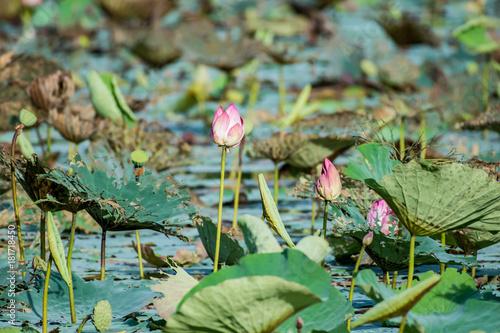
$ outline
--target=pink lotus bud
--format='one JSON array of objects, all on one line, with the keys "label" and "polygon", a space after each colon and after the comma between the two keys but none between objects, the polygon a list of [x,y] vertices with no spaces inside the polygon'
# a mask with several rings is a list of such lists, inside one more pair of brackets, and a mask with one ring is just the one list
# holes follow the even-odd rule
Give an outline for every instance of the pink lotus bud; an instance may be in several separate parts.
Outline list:
[{"label": "pink lotus bud", "polygon": [[363,239],[362,244],[363,242],[363,246],[368,246],[372,243],[373,239],[373,231],[370,231]]},{"label": "pink lotus bud", "polygon": [[42,4],[43,0],[22,0],[22,2],[23,6],[28,7],[35,7],[41,4]]},{"label": "pink lotus bud", "polygon": [[229,148],[238,146],[243,138],[245,131],[243,119],[240,116],[234,104],[231,104],[224,112],[221,106],[219,107],[214,116],[210,135],[213,141],[220,146]]},{"label": "pink lotus bud", "polygon": [[315,190],[319,197],[324,200],[330,202],[336,199],[340,195],[342,187],[339,174],[332,162],[325,157],[324,161],[321,174],[315,185]]},{"label": "pink lotus bud", "polygon": [[381,232],[387,235],[391,235],[392,232],[388,229],[394,226],[393,233],[396,234],[398,230],[397,220],[390,218],[392,217],[396,217],[392,210],[389,207],[385,200],[379,200],[373,204],[367,217],[368,224],[372,230],[377,226],[381,227]]}]

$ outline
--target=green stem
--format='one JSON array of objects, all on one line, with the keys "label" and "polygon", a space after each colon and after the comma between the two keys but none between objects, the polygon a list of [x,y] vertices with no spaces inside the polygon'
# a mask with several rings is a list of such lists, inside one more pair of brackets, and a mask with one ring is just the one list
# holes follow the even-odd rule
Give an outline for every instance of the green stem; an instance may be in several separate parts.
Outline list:
[{"label": "green stem", "polygon": [[[71,261],[72,257],[74,242],[76,226],[76,212],[72,212],[72,221],[69,247],[67,261],[67,266],[70,279],[71,282],[72,280]],[[70,305],[71,317],[72,323],[76,323],[76,315],[74,302],[74,298],[73,285],[71,284],[72,285],[68,285],[69,291],[70,301]]]},{"label": "green stem", "polygon": [[326,240],[327,221],[328,211],[328,203],[329,202],[325,201],[324,211],[323,224],[323,238]]},{"label": "green stem", "polygon": [[256,101],[257,101],[260,89],[260,84],[258,80],[258,78],[254,78],[254,79],[251,85],[249,97],[248,106],[246,116],[249,118],[251,118]]},{"label": "green stem", "polygon": [[239,201],[241,183],[242,173],[242,163],[243,147],[245,138],[243,138],[239,148],[238,164],[238,168],[237,181],[235,193],[234,205],[233,226],[232,224],[233,229],[237,229],[237,220]]},{"label": "green stem", "polygon": [[394,271],[393,274],[392,283],[391,287],[393,288],[391,289],[396,289],[397,285],[397,281],[398,271]]},{"label": "green stem", "polygon": [[400,130],[399,147],[401,159],[402,161],[404,158],[405,154],[404,149],[405,151],[405,123],[403,115],[401,118],[400,125]]},{"label": "green stem", "polygon": [[46,212],[42,210],[41,214],[40,223],[40,256],[42,260],[45,260],[46,256]]},{"label": "green stem", "polygon": [[45,280],[43,294],[43,307],[42,324],[43,330],[42,328],[43,333],[47,333],[47,304],[48,294],[49,284],[51,269],[52,259],[52,255],[50,255],[47,267],[46,275]]},{"label": "green stem", "polygon": [[47,129],[46,133],[47,137],[47,147],[46,151],[45,160],[48,161],[50,156],[51,150],[51,128],[49,124],[47,124]]},{"label": "green stem", "polygon": [[[361,260],[361,259],[366,247],[367,246],[363,245],[360,251],[355,267],[354,271],[352,275],[352,279],[351,284],[349,295],[349,301],[353,302],[352,301],[353,297],[353,293],[355,284],[355,275],[357,274]],[[351,319],[348,319],[347,324],[347,328],[350,332],[350,329]]]},{"label": "green stem", "polygon": [[143,279],[144,277],[143,265],[142,258],[142,251],[140,239],[139,230],[136,230],[136,234],[137,250],[139,262],[140,275],[140,279]]},{"label": "green stem", "polygon": [[316,210],[316,203],[314,199],[312,201],[312,208],[311,225],[311,235],[315,234],[314,233],[314,230]]},{"label": "green stem", "polygon": [[[474,278],[475,278],[476,268],[476,266],[473,266],[471,269],[471,277]],[[476,262],[477,260],[477,250],[474,251],[474,255],[476,258]]]},{"label": "green stem", "polygon": [[410,252],[410,260],[408,272],[408,276],[407,289],[411,288],[412,284],[413,277],[414,271],[414,259],[415,239],[415,235],[411,235]]},{"label": "green stem", "polygon": [[421,159],[425,159],[426,155],[426,149],[427,145],[426,140],[426,134],[425,130],[426,124],[426,114],[424,113],[421,114],[420,130],[421,150]]},{"label": "green stem", "polygon": [[17,126],[13,138],[11,146],[11,182],[12,186],[13,202],[15,214],[16,227],[19,246],[20,256],[20,260],[23,264],[25,260],[24,251],[24,247],[22,239],[21,225],[18,206],[17,197],[16,183],[15,172],[15,164],[14,162],[15,150],[17,138],[21,133],[24,126],[22,123],[21,125]]},{"label": "green stem", "polygon": [[399,332],[397,333],[403,333],[404,331],[406,320],[406,318],[407,314],[405,314],[402,318],[402,320],[400,325]]},{"label": "green stem", "polygon": [[486,55],[485,63],[483,71],[482,85],[483,89],[483,97],[483,110],[486,111],[488,107],[488,99],[489,95],[488,86],[488,81],[490,61],[490,53]]},{"label": "green stem", "polygon": [[89,315],[87,315],[83,320],[79,326],[78,331],[77,329],[77,333],[81,333],[83,329],[84,326],[89,319],[91,319],[91,316]]},{"label": "green stem", "polygon": [[[462,273],[466,273],[467,272],[467,268],[464,264],[462,267]],[[468,257],[468,253],[466,253],[465,252],[464,257]]]},{"label": "green stem", "polygon": [[284,115],[285,113],[286,93],[284,77],[284,66],[281,64],[279,64],[279,99],[280,97],[279,106],[279,113],[280,115]]},{"label": "green stem", "polygon": [[278,201],[279,185],[279,168],[277,163],[275,163],[274,168],[274,200],[276,205],[278,205]]},{"label": "green stem", "polygon": [[385,286],[389,286],[390,280],[389,273],[388,271],[384,271],[383,274],[383,281],[385,285]]},{"label": "green stem", "polygon": [[105,280],[105,253],[106,235],[106,230],[104,230],[102,231],[101,240],[101,263],[100,280],[103,281]]},{"label": "green stem", "polygon": [[[446,240],[446,236],[444,232],[442,233],[441,234],[441,243],[442,243],[441,247],[444,248],[445,248]],[[446,268],[446,267],[445,263],[440,263],[440,274],[443,274]]]},{"label": "green stem", "polygon": [[224,180],[225,165],[226,149],[223,145],[221,164],[220,187],[219,197],[218,216],[217,230],[216,247],[214,261],[214,266],[213,273],[217,272],[219,262],[220,240],[221,236],[222,220],[222,206],[223,202]]}]

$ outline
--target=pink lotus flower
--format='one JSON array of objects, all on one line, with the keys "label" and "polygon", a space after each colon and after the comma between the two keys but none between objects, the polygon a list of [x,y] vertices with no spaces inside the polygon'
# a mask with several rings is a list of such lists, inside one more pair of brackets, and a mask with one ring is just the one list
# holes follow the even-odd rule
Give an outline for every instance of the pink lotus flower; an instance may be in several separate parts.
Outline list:
[{"label": "pink lotus flower", "polygon": [[219,107],[214,116],[210,135],[215,144],[228,148],[235,147],[240,144],[245,132],[243,119],[240,116],[234,104],[231,104],[224,112],[221,106]]},{"label": "pink lotus flower", "polygon": [[28,7],[35,7],[41,4],[42,4],[43,0],[22,0],[22,2],[23,6]]},{"label": "pink lotus flower", "polygon": [[324,200],[330,202],[336,199],[340,195],[342,187],[339,174],[332,162],[325,157],[324,161],[321,174],[315,185],[315,190],[319,197]]},{"label": "pink lotus flower", "polygon": [[379,200],[373,204],[367,217],[368,224],[372,230],[377,226],[381,227],[381,232],[387,235],[391,235],[391,231],[388,229],[394,226],[393,230],[393,234],[396,234],[398,231],[398,221],[389,217],[397,217],[394,213],[389,207],[385,200]]}]

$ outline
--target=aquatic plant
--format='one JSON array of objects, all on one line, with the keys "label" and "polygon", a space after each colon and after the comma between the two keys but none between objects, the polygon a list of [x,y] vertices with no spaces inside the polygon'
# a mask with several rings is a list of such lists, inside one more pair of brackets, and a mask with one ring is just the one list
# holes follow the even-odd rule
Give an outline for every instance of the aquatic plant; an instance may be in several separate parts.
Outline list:
[{"label": "aquatic plant", "polygon": [[214,115],[210,135],[214,143],[223,148],[222,149],[221,171],[220,182],[219,205],[218,210],[217,237],[214,264],[214,272],[216,272],[218,268],[220,241],[222,222],[222,208],[224,184],[225,162],[226,152],[230,152],[230,148],[239,146],[245,134],[245,129],[243,121],[233,103],[224,111],[221,105]]},{"label": "aquatic plant", "polygon": [[317,194],[324,202],[324,209],[323,232],[323,238],[326,239],[327,224],[328,216],[328,204],[332,202],[338,198],[341,192],[342,186],[339,174],[332,162],[325,157],[322,167],[322,171],[320,176],[317,181],[315,186],[315,190]]}]

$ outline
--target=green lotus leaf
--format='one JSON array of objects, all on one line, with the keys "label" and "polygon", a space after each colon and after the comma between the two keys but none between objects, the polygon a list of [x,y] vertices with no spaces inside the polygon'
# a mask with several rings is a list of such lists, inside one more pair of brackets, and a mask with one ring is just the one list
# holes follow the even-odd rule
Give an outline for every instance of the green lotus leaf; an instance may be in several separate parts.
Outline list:
[{"label": "green lotus leaf", "polygon": [[319,264],[324,261],[326,257],[331,251],[328,241],[322,237],[316,236],[306,236],[300,240],[294,248],[294,249],[302,251],[307,256],[312,260]]},{"label": "green lotus leaf", "polygon": [[[74,289],[75,310],[77,322],[79,322],[88,315],[92,313],[94,307],[97,302],[103,300],[108,300],[113,310],[113,319],[122,318],[134,312],[139,310],[146,305],[148,301],[158,294],[147,287],[152,283],[144,280],[139,283],[139,287],[134,287],[130,282],[116,282],[113,278],[109,278],[104,281],[97,280],[86,282],[76,274],[72,274],[73,289]],[[47,305],[49,310],[48,313],[48,319],[49,323],[70,323],[71,321],[69,302],[69,293],[67,285],[59,273],[52,271],[50,278]],[[17,308],[27,310],[16,312],[16,320],[22,321],[39,322],[42,320],[42,311],[44,278],[37,278],[35,284],[28,289],[16,295]]]},{"label": "green lotus leaf", "polygon": [[490,179],[483,170],[473,169],[458,163],[451,163],[443,165],[433,165],[413,159],[410,163],[395,166],[392,174],[387,175],[378,183],[373,185],[373,189],[385,200],[404,226],[414,235],[421,236],[431,235],[468,226],[475,229],[496,233],[500,231],[500,183]]},{"label": "green lotus leaf", "polygon": [[105,118],[109,118],[112,120],[118,120],[122,118],[122,114],[115,100],[115,98],[110,88],[99,74],[93,69],[87,76],[87,85],[90,92],[91,100],[94,108],[101,117]]},{"label": "green lotus leaf", "polygon": [[[74,176],[70,176],[60,170],[55,170],[47,177],[51,181],[62,185],[70,191],[91,200],[91,204],[86,210],[103,229],[109,231],[119,231],[143,229],[150,229],[161,232],[167,235],[172,235],[183,238],[178,232],[177,228],[187,225],[190,221],[188,215],[194,213],[194,209],[189,206],[189,198],[186,192],[181,191],[176,192],[171,188],[177,184],[171,180],[159,182],[157,177],[148,172],[142,175],[139,185],[132,176],[129,180],[115,176],[119,172],[124,171],[113,167],[114,174],[108,176],[107,170],[96,168],[92,173],[82,159],[77,155],[74,162],[69,163]],[[107,162],[106,157],[101,160]]]},{"label": "green lotus leaf", "polygon": [[275,202],[265,180],[263,174],[258,174],[258,180],[261,197],[262,204],[263,208],[263,215],[267,220],[270,226],[287,244],[291,248],[295,246],[288,233],[283,223],[278,210]]},{"label": "green lotus leaf", "polygon": [[299,315],[303,319],[304,323],[302,330],[303,333],[312,332],[336,332],[334,333],[348,332],[344,322],[354,315],[354,310],[350,301],[336,288],[332,286],[329,297],[326,301],[311,306],[301,311],[284,322],[278,329],[279,332],[288,332],[295,329],[295,323]]},{"label": "green lotus leaf", "polygon": [[490,53],[500,48],[500,43],[498,43],[489,36],[487,29],[490,28],[500,28],[500,20],[492,17],[481,16],[472,19],[467,22],[453,31],[453,35],[462,43],[476,53]]},{"label": "green lotus leaf", "polygon": [[321,137],[317,135],[309,135],[304,137],[305,143],[298,149],[296,151],[286,158],[285,162],[296,168],[309,171],[317,165],[323,162],[325,157],[331,157],[335,158],[336,156],[355,144],[356,140],[350,136],[343,136],[333,135],[325,137]]},{"label": "green lotus leaf", "polygon": [[[370,246],[366,247],[365,251],[376,264],[384,271],[397,271],[409,268],[410,255],[410,239],[408,233],[403,233],[402,238],[388,236],[374,229],[373,240]],[[353,238],[360,244],[362,244],[363,238],[370,230],[365,217],[363,217],[357,208],[351,205],[342,205],[343,212],[335,205],[331,204],[329,210],[333,219],[333,229],[334,233]],[[469,265],[477,263],[475,257],[466,257],[447,253],[440,243],[428,237],[416,237],[414,263],[417,266],[428,264],[446,263],[451,264]]]},{"label": "green lotus leaf", "polygon": [[451,231],[446,233],[446,243],[451,245],[456,246],[463,250],[464,252],[469,253],[485,248],[500,242],[500,233],[493,234],[489,232],[485,231],[474,230],[467,228]]},{"label": "green lotus leaf", "polygon": [[376,321],[381,321],[407,314],[426,294],[440,282],[441,276],[437,274],[433,274],[433,275],[411,288],[389,298],[379,303],[352,323],[352,329],[356,328],[364,324]]},{"label": "green lotus leaf", "polygon": [[397,165],[401,164],[401,162],[391,159],[391,154],[388,148],[378,143],[369,143],[357,147],[357,149],[362,155],[365,160],[361,159],[357,161],[350,159],[348,166],[345,170],[346,174],[351,178],[357,180],[364,181],[368,186],[372,185],[381,180],[383,176],[393,173],[393,168]]},{"label": "green lotus leaf", "polygon": [[[244,256],[245,252],[238,242],[237,240],[231,238],[226,234],[222,232],[220,242],[219,263],[224,263],[228,265],[233,265],[238,262],[239,259]],[[200,238],[207,253],[212,260],[214,261],[215,255],[217,232],[217,227],[209,217],[202,217],[202,223],[196,223],[196,225]]]},{"label": "green lotus leaf", "polygon": [[282,251],[281,247],[267,225],[259,218],[247,214],[238,218],[238,225],[243,234],[245,242],[250,254],[280,252]]},{"label": "green lotus leaf", "polygon": [[176,311],[167,323],[166,332],[183,332],[204,331],[225,332],[272,332],[289,317],[308,306],[328,299],[331,288],[329,274],[300,251],[286,248],[282,253],[270,253],[249,255],[241,259],[237,265],[221,270],[205,278],[188,293],[181,302]]},{"label": "green lotus leaf", "polygon": [[58,231],[53,217],[51,212],[47,212],[46,220],[47,224],[47,235],[49,242],[50,251],[57,268],[64,280],[69,286],[72,284],[70,272],[68,271],[64,249],[61,238]]}]

